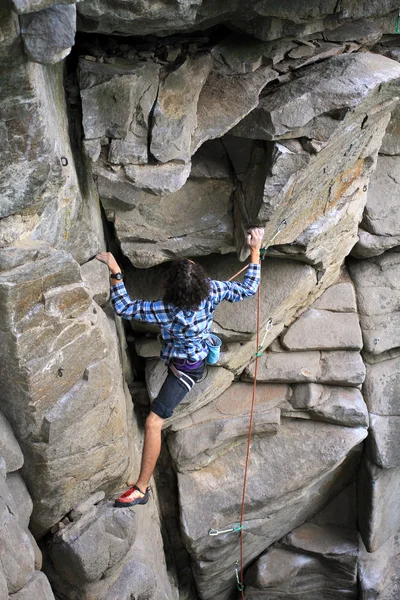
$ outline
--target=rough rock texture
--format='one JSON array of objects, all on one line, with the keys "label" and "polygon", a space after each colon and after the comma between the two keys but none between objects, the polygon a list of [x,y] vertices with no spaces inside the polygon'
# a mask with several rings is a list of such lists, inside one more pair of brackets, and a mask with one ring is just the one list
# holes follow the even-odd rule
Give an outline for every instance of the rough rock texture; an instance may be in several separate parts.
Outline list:
[{"label": "rough rock texture", "polygon": [[339,600],[343,598],[357,598],[357,567],[358,541],[356,532],[330,527],[321,527],[310,523],[301,526],[284,538],[281,542],[259,558],[246,574],[246,596],[249,600],[267,598],[275,599],[284,597],[305,600],[316,600],[322,597]]},{"label": "rough rock texture", "polygon": [[[25,461],[23,471],[34,501],[33,525],[36,531],[41,532],[53,525],[80,500],[92,491],[119,479],[128,467],[129,459],[127,433],[126,402],[119,369],[119,358],[115,340],[104,313],[93,305],[81,279],[79,265],[65,252],[48,250],[48,256],[30,261],[36,246],[26,246],[25,251],[25,263],[0,274],[0,292],[3,309],[0,328],[2,354],[0,375],[2,408],[12,425],[23,450]],[[2,251],[2,257],[9,257],[18,252],[11,248]],[[16,377],[19,368],[23,369],[24,377]],[[70,453],[74,455],[74,460],[70,461]]]},{"label": "rough rock texture", "polygon": [[[259,361],[243,531],[246,597],[262,598],[399,600],[398,504],[400,479],[398,364],[398,207],[400,59],[399,38],[394,32],[398,8],[394,1],[314,0],[310,2],[165,0],[150,4],[137,1],[10,0],[0,6],[0,131],[2,135],[0,181],[0,456],[0,598],[50,600],[54,596],[41,569],[42,555],[27,525],[42,537],[43,563],[58,599],[69,600],[230,600],[237,595],[234,568],[238,556],[237,533],[208,536],[209,528],[225,529],[238,523],[257,352]],[[224,303],[215,311],[213,329],[223,340],[221,357],[164,426],[161,466],[156,473],[149,504],[131,511],[112,508],[112,500],[137,479],[143,442],[142,421],[165,376],[155,329],[113,318],[106,267],[93,259],[100,250],[111,250],[118,259],[133,298],[161,297],[163,274],[172,258],[195,257],[213,278],[225,280],[238,272],[247,253],[247,228],[264,224],[268,254],[262,264],[259,324],[256,297],[239,304]],[[350,281],[343,262],[351,251]]]}]

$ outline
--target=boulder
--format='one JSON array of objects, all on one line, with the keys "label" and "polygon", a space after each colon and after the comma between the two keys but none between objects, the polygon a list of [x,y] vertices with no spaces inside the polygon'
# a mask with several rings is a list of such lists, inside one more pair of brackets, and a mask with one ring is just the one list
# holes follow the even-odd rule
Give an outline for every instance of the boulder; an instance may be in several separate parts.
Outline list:
[{"label": "boulder", "polygon": [[10,600],[55,600],[50,584],[45,574],[39,571],[35,571],[31,580],[21,589],[16,593],[10,595]]},{"label": "boulder", "polygon": [[247,597],[251,600],[267,598],[273,600],[284,597],[302,600],[319,600],[325,596],[333,600],[341,600],[343,597],[357,599],[357,571],[358,541],[356,532],[329,526],[322,527],[310,523],[306,523],[293,531],[259,558],[246,573],[245,580]]},{"label": "boulder", "polygon": [[109,64],[94,62],[81,58],[79,62],[79,72],[80,92],[82,101],[83,127],[86,140],[100,140],[106,135],[110,144],[108,156],[109,163],[121,165],[147,163],[148,157],[148,124],[149,116],[157,95],[159,66],[151,61],[121,61],[116,64]]},{"label": "boulder", "polygon": [[351,255],[357,258],[370,258],[376,256],[378,256],[384,252],[400,246],[400,236],[387,236],[373,235],[366,231],[360,227],[358,233],[358,241],[352,250]]},{"label": "boulder", "polygon": [[33,503],[25,483],[19,472],[12,473],[8,473],[6,479],[6,483],[13,497],[19,519],[20,526],[26,531],[28,530],[29,523],[33,508]]},{"label": "boulder", "polygon": [[[258,139],[276,139],[284,136],[297,137],[303,133],[305,125],[311,131],[313,120],[321,115],[333,115],[334,111],[354,109],[363,102],[378,86],[396,81],[399,77],[399,66],[384,57],[366,53],[360,53],[332,57],[323,63],[310,67],[303,76],[278,88],[275,92],[264,97],[257,108],[236,127],[231,134]],[[326,123],[331,132],[339,126],[340,120],[335,122],[334,117],[329,124],[326,116]],[[315,133],[309,137],[317,137]],[[364,79],[368,73],[368,79]]]},{"label": "boulder", "polygon": [[200,94],[198,101],[196,125],[191,142],[191,153],[193,154],[206,140],[220,137],[229,131],[257,106],[260,92],[270,82],[277,78],[277,72],[268,67],[260,67],[254,72],[238,75],[224,75],[213,71],[209,76]]},{"label": "boulder", "polygon": [[379,355],[386,351],[399,346],[398,329],[400,298],[400,254],[393,252],[386,252],[384,255],[361,261],[350,260],[349,265],[349,270],[355,284],[365,351],[373,355]]},{"label": "boulder", "polygon": [[399,172],[400,158],[393,156],[385,156],[379,155],[375,171],[371,178],[368,193],[368,198],[363,217],[362,228],[371,234],[394,238],[393,245],[396,245],[395,241],[400,235],[400,227],[399,223],[400,215],[400,210],[398,206],[398,199],[400,192],[400,177]]},{"label": "boulder", "polygon": [[59,5],[68,4],[75,4],[75,0],[12,0],[12,4],[13,8],[18,14],[31,13],[43,10],[55,4]]},{"label": "boulder", "polygon": [[[330,385],[359,386],[365,379],[365,367],[359,352],[349,351],[334,351],[328,352],[309,351],[307,352],[267,352],[260,358],[257,380],[261,382],[299,383],[304,382],[325,383]],[[252,380],[254,375],[254,361],[245,371],[244,376],[245,380]]]},{"label": "boulder", "polygon": [[125,173],[128,179],[138,188],[150,193],[163,196],[178,191],[185,183],[191,172],[191,163],[185,164],[169,162],[165,164],[161,163],[154,165],[129,165],[125,167]]},{"label": "boulder", "polygon": [[1,405],[20,443],[25,459],[22,474],[29,488],[35,506],[31,525],[36,534],[43,533],[92,492],[104,486],[107,491],[122,477],[128,467],[126,398],[122,383],[117,341],[102,310],[92,302],[82,282],[79,265],[66,252],[51,250],[48,256],[28,262],[0,274],[0,295],[3,308],[0,319],[0,377],[2,392]]},{"label": "boulder", "polygon": [[[295,384],[293,394],[290,403],[295,409],[300,411],[300,416],[305,409],[311,419],[319,420],[351,427],[368,427],[369,423],[368,411],[360,390],[353,388],[345,388],[312,384]],[[286,408],[282,410],[282,416],[289,416],[296,417],[296,413]]]},{"label": "boulder", "polygon": [[400,106],[399,105],[392,111],[391,119],[388,126],[380,149],[380,153],[387,155],[400,155]]},{"label": "boulder", "polygon": [[[354,460],[358,460],[358,450],[354,456],[351,449],[356,447],[366,436],[366,429],[353,429],[320,423],[316,424],[309,421],[284,420],[276,434],[253,439],[247,482],[245,521],[244,567],[273,543],[320,509],[335,492],[334,478],[348,481],[347,469],[354,473]],[[223,529],[236,522],[240,513],[241,488],[238,482],[242,481],[246,450],[246,443],[237,446],[201,470],[178,475],[182,525],[184,540],[192,558],[192,563],[199,593],[205,599],[214,598],[229,599],[234,590],[233,565],[237,555],[237,534],[228,534],[212,537],[207,535],[210,528]],[[315,435],[318,430],[319,444],[315,445]]]},{"label": "boulder", "polygon": [[54,5],[39,11],[28,14],[24,14],[20,15],[21,31],[22,37],[27,55],[30,60],[43,64],[54,64],[64,59],[70,52],[75,40],[76,20],[76,5],[71,3],[69,4],[60,4]]},{"label": "boulder", "polygon": [[400,594],[400,577],[399,579],[400,559],[399,530],[395,530],[392,535],[379,549],[372,553],[367,551],[362,541],[360,540],[359,569],[359,578],[360,600],[374,600],[377,598],[384,600],[394,600]]},{"label": "boulder", "polygon": [[100,197],[106,209],[112,211],[112,218],[123,252],[136,267],[145,268],[176,258],[195,256],[217,252],[230,252],[234,245],[231,195],[233,186],[230,180],[190,177],[181,189],[162,198],[138,189],[133,184],[124,182],[118,183],[118,175],[113,181],[99,174],[98,179]]},{"label": "boulder", "polygon": [[[163,163],[173,160],[188,161],[193,153],[191,149],[191,137],[196,127],[197,117],[197,107],[200,93],[209,74],[212,64],[212,60],[210,54],[197,57],[188,57],[183,64],[169,74],[160,84],[159,90],[153,113],[153,121],[151,134],[150,151],[155,158]],[[168,144],[164,143],[168,138]]]},{"label": "boulder", "polygon": [[379,363],[366,365],[366,376],[363,388],[364,397],[370,413],[383,416],[400,416],[400,358],[394,358],[390,360],[385,360]]},{"label": "boulder", "polygon": [[[323,265],[324,270],[339,255],[344,258],[356,241],[358,222],[365,203],[369,177],[374,167],[374,161],[396,100],[392,98],[398,81],[400,65],[388,59],[381,63],[382,57],[360,53],[331,58],[318,65],[305,70],[304,76],[283,85],[262,98],[258,107],[229,132],[233,135],[267,140],[264,145],[260,140],[253,151],[253,158],[235,194],[235,231],[237,247],[242,259],[248,255],[245,240],[247,228],[254,223],[265,224],[265,240],[271,240],[281,228],[275,243],[280,245],[280,251],[285,251],[284,244],[294,244],[287,248],[287,253],[302,253],[309,263]],[[326,144],[298,169],[298,161],[303,159],[301,154],[281,171],[276,164],[276,154],[272,140],[304,136]],[[321,104],[314,114],[314,107],[326,101],[330,104],[327,113]],[[362,74],[356,87],[353,71]],[[360,129],[356,139],[352,132],[353,126]],[[378,87],[382,98],[382,103],[377,104]],[[364,83],[363,78],[368,72],[372,75]],[[343,95],[337,92],[338,79]],[[284,220],[287,226],[281,229]],[[335,93],[329,91],[331,85]],[[277,119],[274,125],[275,110]]]},{"label": "boulder", "polygon": [[49,550],[49,554],[55,569],[64,580],[75,586],[96,581],[107,576],[107,572],[120,563],[124,559],[135,540],[136,530],[136,517],[133,511],[114,508],[111,503],[104,503],[94,507],[81,516],[79,520],[69,524],[53,536]]},{"label": "boulder", "polygon": [[[180,472],[195,470],[206,466],[234,446],[242,442],[249,430],[249,417],[252,393],[252,385],[240,382],[233,384],[213,401],[194,413],[172,425],[169,431],[168,444],[176,469]],[[280,416],[279,405],[290,396],[290,386],[262,384],[258,387],[255,402],[255,410],[252,430],[254,435],[259,435],[274,433],[278,430],[280,423]]]},{"label": "boulder", "polygon": [[321,310],[325,310],[340,313],[353,313],[357,312],[356,296],[354,287],[351,281],[341,281],[331,286],[313,303],[312,308]]},{"label": "boulder", "polygon": [[99,306],[104,307],[107,303],[110,297],[110,277],[108,266],[95,259],[93,259],[81,266],[81,272],[83,281],[86,282],[89,288],[89,292],[93,299]]},{"label": "boulder", "polygon": [[359,527],[367,552],[374,552],[387,541],[400,526],[400,517],[398,509],[398,501],[400,490],[400,468],[381,469],[365,459],[361,466],[358,477],[358,517]]},{"label": "boulder", "polygon": [[368,439],[370,451],[370,460],[379,467],[383,469],[388,469],[396,467],[400,467],[400,443],[398,434],[400,425],[400,416],[383,416],[372,414],[370,416],[370,435]]},{"label": "boulder", "polygon": [[366,19],[361,19],[359,20],[345,23],[334,29],[328,31],[324,33],[324,38],[329,41],[334,42],[344,42],[351,41],[358,42],[363,45],[367,46],[376,44],[382,36],[382,32],[378,25],[374,21]]},{"label": "boulder", "polygon": [[326,310],[312,308],[302,314],[286,331],[281,337],[282,345],[289,350],[360,350],[363,344],[360,326],[358,316],[353,313],[338,313]]},{"label": "boulder", "polygon": [[7,472],[16,471],[22,467],[24,459],[19,445],[7,420],[0,410],[0,455],[5,460]]}]

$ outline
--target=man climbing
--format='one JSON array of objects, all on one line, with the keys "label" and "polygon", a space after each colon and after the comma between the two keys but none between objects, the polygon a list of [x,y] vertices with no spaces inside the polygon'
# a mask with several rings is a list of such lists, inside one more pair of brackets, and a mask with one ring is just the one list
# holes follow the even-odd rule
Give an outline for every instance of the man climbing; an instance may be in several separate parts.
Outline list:
[{"label": "man climbing", "polygon": [[121,270],[113,255],[108,252],[100,252],[95,258],[108,265],[111,276],[111,299],[117,314],[126,319],[139,321],[159,326],[163,343],[161,357],[169,367],[167,377],[156,400],[151,404],[150,413],[146,421],[143,453],[140,473],[136,484],[132,486],[115,501],[115,506],[124,507],[147,503],[149,498],[149,481],[153,473],[161,448],[161,432],[164,420],[172,415],[174,410],[190,390],[203,376],[209,349],[207,343],[210,333],[214,310],[221,301],[238,302],[256,294],[260,279],[260,250],[264,234],[263,228],[254,228],[249,230],[247,241],[251,251],[250,261],[243,282],[214,281],[207,278],[202,267],[190,260],[186,259],[175,261],[167,272],[162,300],[155,301],[131,300],[125,288],[122,278]]}]

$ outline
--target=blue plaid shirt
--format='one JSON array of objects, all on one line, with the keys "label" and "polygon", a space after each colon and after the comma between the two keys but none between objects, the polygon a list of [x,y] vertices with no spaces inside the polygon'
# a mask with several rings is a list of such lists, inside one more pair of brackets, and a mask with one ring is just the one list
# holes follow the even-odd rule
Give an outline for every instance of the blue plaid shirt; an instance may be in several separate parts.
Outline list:
[{"label": "blue plaid shirt", "polygon": [[254,295],[257,291],[260,280],[260,264],[249,264],[243,282],[231,282],[210,280],[210,295],[201,304],[197,310],[184,310],[162,300],[155,301],[131,300],[122,281],[111,286],[111,299],[116,313],[123,318],[147,323],[159,326],[164,344],[160,357],[167,363],[172,359],[186,359],[192,361],[197,361],[205,358],[209,352],[206,342],[211,330],[213,314],[219,303],[225,300],[232,302],[238,302]]}]

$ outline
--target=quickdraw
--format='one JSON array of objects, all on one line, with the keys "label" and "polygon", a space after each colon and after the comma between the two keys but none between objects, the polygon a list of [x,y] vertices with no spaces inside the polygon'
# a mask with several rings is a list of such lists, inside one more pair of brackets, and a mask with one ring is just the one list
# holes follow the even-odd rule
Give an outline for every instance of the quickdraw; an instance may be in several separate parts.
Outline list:
[{"label": "quickdraw", "polygon": [[241,531],[240,530],[242,529],[242,525],[238,524],[237,524],[230,528],[224,530],[210,529],[208,533],[208,535],[212,536],[216,536],[222,534]]},{"label": "quickdraw", "polygon": [[395,25],[395,31],[396,33],[400,33],[400,8],[399,6],[398,16],[397,14]]}]

